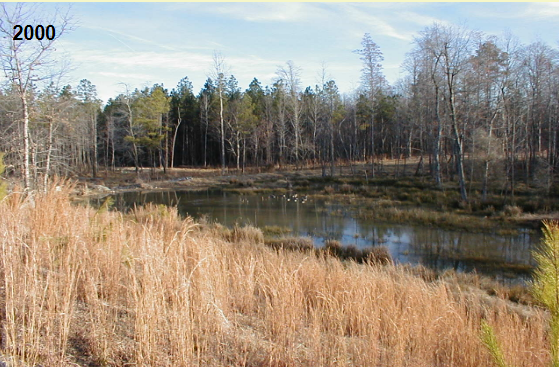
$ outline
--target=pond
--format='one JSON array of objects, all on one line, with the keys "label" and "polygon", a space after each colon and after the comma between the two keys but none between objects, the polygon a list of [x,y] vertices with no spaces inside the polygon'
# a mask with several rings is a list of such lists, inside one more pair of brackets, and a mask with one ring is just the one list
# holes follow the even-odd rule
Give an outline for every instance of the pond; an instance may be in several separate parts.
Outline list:
[{"label": "pond", "polygon": [[317,247],[323,246],[325,240],[332,239],[338,240],[344,245],[353,245],[359,248],[382,245],[387,247],[395,261],[399,263],[421,264],[440,271],[449,268],[459,271],[475,271],[507,282],[511,280],[525,279],[534,263],[530,251],[540,240],[540,236],[525,230],[516,235],[505,235],[446,230],[437,228],[398,223],[380,223],[374,220],[357,218],[344,206],[331,200],[309,198],[302,196],[295,197],[290,195],[242,195],[221,191],[170,191],[144,193],[132,192],[115,195],[115,206],[122,211],[136,204],[152,203],[177,206],[180,214],[198,218],[205,217],[209,220],[229,226],[249,224],[262,228],[273,226],[288,229],[288,235],[310,237]]}]

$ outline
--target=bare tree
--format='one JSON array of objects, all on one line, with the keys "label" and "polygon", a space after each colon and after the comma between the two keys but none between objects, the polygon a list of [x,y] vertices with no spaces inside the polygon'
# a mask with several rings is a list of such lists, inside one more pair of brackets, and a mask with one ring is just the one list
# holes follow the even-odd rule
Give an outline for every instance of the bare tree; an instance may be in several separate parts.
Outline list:
[{"label": "bare tree", "polygon": [[302,106],[299,100],[300,86],[300,77],[301,69],[295,65],[293,61],[288,60],[285,67],[280,67],[277,72],[278,80],[282,80],[288,92],[288,102],[291,115],[290,121],[293,128],[294,138],[294,145],[295,165],[298,166],[299,160],[301,137],[301,132],[302,128],[301,123]]},{"label": "bare tree", "polygon": [[434,117],[437,125],[433,152],[435,163],[435,176],[438,186],[441,187],[439,153],[443,128],[440,102],[440,98],[444,97],[454,145],[454,155],[462,200],[467,201],[467,195],[463,163],[464,153],[464,122],[459,120],[456,99],[459,92],[460,79],[467,69],[467,65],[470,60],[470,54],[473,37],[473,33],[462,28],[448,27],[435,23],[434,25],[425,29],[420,37],[415,40],[416,46],[415,54],[422,60],[422,69],[429,75],[434,88]]},{"label": "bare tree", "polygon": [[463,145],[463,131],[458,120],[458,114],[456,104],[456,95],[458,91],[459,78],[464,71],[469,60],[471,46],[473,33],[461,28],[445,28],[443,30],[439,45],[443,62],[443,71],[446,78],[447,96],[446,100],[448,104],[452,131],[455,145],[455,152],[456,166],[462,200],[467,201],[467,195],[464,170],[463,159],[464,146]]},{"label": "bare tree", "polygon": [[214,52],[213,59],[213,66],[211,74],[212,78],[216,84],[215,86],[218,94],[219,102],[220,134],[221,156],[222,171],[222,175],[225,174],[226,163],[225,158],[225,138],[224,115],[224,104],[223,102],[224,98],[223,94],[226,86],[226,76],[227,68],[224,57],[221,53]]},{"label": "bare tree", "polygon": [[200,118],[202,125],[204,129],[204,150],[203,157],[204,167],[207,167],[208,137],[208,131],[210,119],[210,113],[212,102],[212,96],[214,92],[212,81],[209,77],[199,95],[200,111]]},{"label": "bare tree", "polygon": [[419,86],[423,89],[420,98],[424,101],[429,100],[426,88],[427,83],[431,84],[433,88],[432,92],[433,116],[436,125],[434,134],[432,147],[433,163],[433,175],[438,187],[442,189],[441,165],[440,158],[441,144],[444,127],[441,115],[440,101],[441,99],[441,86],[443,82],[441,79],[441,63],[442,56],[441,51],[438,47],[440,35],[439,25],[435,25],[423,31],[420,37],[415,38],[416,47],[409,56],[414,59],[410,63],[414,70],[414,79],[416,86],[415,91],[417,91]]},{"label": "bare tree", "polygon": [[[1,42],[0,47],[0,61],[7,79],[11,83],[18,95],[21,105],[21,116],[23,148],[23,174],[25,191],[31,189],[32,185],[30,171],[30,161],[29,92],[34,83],[46,80],[51,80],[56,76],[60,76],[65,69],[53,71],[56,62],[52,55],[55,50],[54,46],[60,37],[71,29],[69,13],[63,13],[57,10],[52,15],[42,10],[40,5],[25,3],[7,4],[3,3],[1,8],[0,25]],[[35,39],[28,40],[24,37],[20,40],[14,40],[14,26],[19,25],[38,25],[45,24],[53,25],[56,31],[51,39],[45,37],[41,40]]]},{"label": "bare tree", "polygon": [[371,120],[370,124],[371,130],[371,136],[370,134],[371,144],[372,175],[374,178],[375,170],[374,164],[375,150],[375,126],[374,122],[375,116],[375,96],[380,87],[383,82],[382,69],[381,63],[384,59],[383,55],[379,47],[372,39],[369,33],[365,33],[361,43],[363,48],[353,51],[358,54],[359,54],[363,64],[361,79],[362,86],[368,95],[371,112]]},{"label": "bare tree", "polygon": [[96,86],[86,79],[82,79],[77,88],[77,95],[81,102],[87,122],[86,123],[88,127],[89,152],[93,178],[97,177],[98,168],[98,164],[97,119],[101,106],[101,102],[97,97]]},{"label": "bare tree", "polygon": [[278,139],[279,161],[280,166],[282,165],[284,160],[285,154],[285,148],[287,147],[286,140],[287,131],[286,126],[286,94],[284,82],[281,80],[279,80],[274,83],[273,87],[272,94],[274,100],[275,114],[278,116],[275,120],[274,128]]},{"label": "bare tree", "polygon": [[117,102],[122,108],[122,112],[125,117],[127,122],[127,126],[126,130],[127,134],[124,140],[132,145],[132,154],[134,162],[136,175],[139,175],[140,171],[139,150],[137,142],[136,135],[137,135],[135,125],[136,125],[135,120],[136,117],[133,108],[134,96],[132,92],[131,93],[127,84],[121,83],[125,88],[125,93],[120,94],[117,98]]}]

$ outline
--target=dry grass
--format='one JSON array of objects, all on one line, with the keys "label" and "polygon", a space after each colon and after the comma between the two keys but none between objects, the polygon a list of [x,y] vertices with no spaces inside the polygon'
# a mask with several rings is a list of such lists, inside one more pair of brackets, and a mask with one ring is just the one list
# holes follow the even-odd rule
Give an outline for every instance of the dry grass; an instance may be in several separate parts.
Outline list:
[{"label": "dry grass", "polygon": [[405,208],[393,206],[386,200],[375,203],[368,209],[359,209],[358,215],[364,218],[381,220],[389,222],[397,222],[404,223],[408,222],[419,223],[425,225],[430,225],[442,228],[469,230],[478,231],[480,232],[485,231],[493,232],[496,226],[495,222],[483,217],[463,215],[447,211],[437,211],[420,208]]},{"label": "dry grass", "polygon": [[355,245],[343,246],[338,240],[326,240],[324,246],[321,250],[325,251],[328,254],[343,260],[352,260],[360,263],[364,263],[366,262],[372,264],[386,265],[393,264],[393,260],[387,247],[385,246],[376,246],[359,250]]},{"label": "dry grass", "polygon": [[0,281],[1,353],[16,366],[63,366],[75,363],[84,366],[469,366],[491,366],[491,358],[479,339],[480,320],[484,316],[494,328],[506,354],[515,366],[540,366],[550,361],[546,350],[545,313],[528,307],[521,316],[496,299],[491,305],[478,293],[452,292],[449,283],[438,281],[429,283],[395,266],[360,265],[311,252],[296,252],[254,244],[262,240],[261,234],[251,229],[238,229],[225,236],[189,220],[181,220],[175,210],[153,206],[135,209],[130,215],[71,205],[68,198],[69,188],[30,199],[12,195],[0,203]]}]

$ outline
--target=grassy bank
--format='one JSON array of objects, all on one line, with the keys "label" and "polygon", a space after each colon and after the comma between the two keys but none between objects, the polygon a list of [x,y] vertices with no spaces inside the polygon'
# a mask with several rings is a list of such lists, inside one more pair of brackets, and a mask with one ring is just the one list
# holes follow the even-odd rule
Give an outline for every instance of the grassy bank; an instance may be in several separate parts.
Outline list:
[{"label": "grassy bank", "polygon": [[341,261],[325,254],[264,246],[262,232],[253,228],[241,228],[225,237],[215,229],[180,218],[174,209],[150,206],[125,214],[70,205],[68,188],[25,199],[13,194],[0,203],[0,304],[2,328],[2,358],[17,365],[68,366],[78,364],[82,366],[470,366],[491,366],[491,358],[479,339],[480,320],[484,316],[493,325],[507,355],[515,366],[536,366],[547,364],[545,314],[538,308],[514,305],[476,290],[459,288],[451,278],[427,281],[404,268]]}]

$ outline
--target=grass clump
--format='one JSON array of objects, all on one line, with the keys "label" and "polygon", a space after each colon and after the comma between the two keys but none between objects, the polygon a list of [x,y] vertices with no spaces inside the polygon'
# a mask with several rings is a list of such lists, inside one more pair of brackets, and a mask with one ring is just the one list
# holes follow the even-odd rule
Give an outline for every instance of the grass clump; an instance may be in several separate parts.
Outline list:
[{"label": "grass clump", "polygon": [[276,238],[268,239],[264,242],[270,247],[276,249],[280,249],[296,251],[312,251],[315,249],[314,244],[311,238],[305,237],[282,237],[280,238]]},{"label": "grass clump", "polygon": [[242,226],[236,225],[231,229],[227,238],[230,242],[246,242],[256,244],[260,244],[264,243],[264,236],[262,230],[253,226],[249,225]]},{"label": "grass clump", "polygon": [[339,191],[344,194],[349,194],[353,192],[354,191],[354,187],[352,185],[345,183],[340,186]]},{"label": "grass clump", "polygon": [[366,261],[369,263],[384,265],[388,265],[394,263],[393,259],[387,247],[385,246],[374,246],[369,251]]},{"label": "grass clump", "polygon": [[262,230],[265,236],[272,237],[277,237],[282,236],[288,233],[292,232],[292,229],[288,227],[274,226],[263,226]]},{"label": "grass clump", "polygon": [[364,249],[359,249],[355,246],[351,245],[347,246],[343,246],[338,240],[326,240],[323,249],[327,254],[343,260],[352,260],[358,263],[364,263],[384,265],[393,264],[393,260],[386,246],[376,246]]},{"label": "grass clump", "polygon": [[517,217],[521,214],[522,214],[523,209],[518,206],[514,205],[505,205],[503,209],[503,215],[507,217]]},{"label": "grass clump", "polygon": [[491,232],[495,231],[495,223],[486,218],[471,215],[467,216],[453,212],[437,211],[415,207],[410,208],[394,206],[394,203],[389,200],[378,200],[372,206],[363,208],[361,207],[356,208],[357,216],[367,219],[375,219],[381,221],[405,223],[410,222],[441,228],[457,229],[475,231],[486,231]]}]

